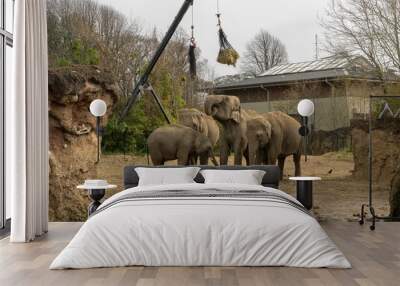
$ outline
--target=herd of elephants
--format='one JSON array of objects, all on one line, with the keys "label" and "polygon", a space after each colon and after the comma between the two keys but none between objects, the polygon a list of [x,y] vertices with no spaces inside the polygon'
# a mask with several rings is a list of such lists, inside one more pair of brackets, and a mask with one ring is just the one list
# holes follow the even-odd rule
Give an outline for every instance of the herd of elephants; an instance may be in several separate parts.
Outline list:
[{"label": "herd of elephants", "polygon": [[200,165],[207,165],[210,158],[214,165],[219,165],[213,151],[215,146],[219,144],[220,158],[219,164],[227,166],[229,155],[234,152],[234,165],[241,165],[243,156],[245,158],[247,165],[258,165],[262,164],[275,165],[277,161],[282,175],[286,157],[292,155],[295,166],[295,175],[299,176],[301,172],[300,164],[302,149],[302,138],[299,133],[300,124],[297,120],[282,112],[270,112],[261,114],[254,111],[241,109],[240,99],[236,96],[216,95],[209,95],[206,99],[204,105],[204,112],[194,109],[181,109],[178,115],[178,124],[162,126],[151,133],[147,141],[150,155],[154,165],[164,165],[165,161],[177,160],[179,165],[195,165],[200,158]]}]

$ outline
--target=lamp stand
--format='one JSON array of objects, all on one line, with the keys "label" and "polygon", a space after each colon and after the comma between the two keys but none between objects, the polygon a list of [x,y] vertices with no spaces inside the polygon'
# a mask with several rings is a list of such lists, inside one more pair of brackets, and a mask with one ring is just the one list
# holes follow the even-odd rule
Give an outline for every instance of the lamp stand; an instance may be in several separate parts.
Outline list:
[{"label": "lamp stand", "polygon": [[100,118],[98,115],[96,118],[96,126],[97,142],[97,159],[96,163],[99,163],[100,159]]},{"label": "lamp stand", "polygon": [[305,162],[307,162],[308,144],[308,137],[309,133],[308,126],[308,118],[307,116],[303,116],[302,119],[303,119],[304,133],[304,150]]}]

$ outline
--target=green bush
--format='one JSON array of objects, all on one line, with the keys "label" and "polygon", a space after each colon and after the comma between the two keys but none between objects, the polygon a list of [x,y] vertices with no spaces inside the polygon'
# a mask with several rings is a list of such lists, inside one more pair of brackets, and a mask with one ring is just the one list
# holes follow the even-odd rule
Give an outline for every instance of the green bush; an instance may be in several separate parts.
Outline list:
[{"label": "green bush", "polygon": [[85,46],[82,42],[81,40],[77,39],[73,41],[71,51],[71,56],[72,62],[75,64],[88,65],[95,65],[99,64],[100,60],[100,58],[98,53],[96,49],[89,47]]},{"label": "green bush", "polygon": [[130,153],[135,151],[135,145],[136,141],[133,135],[133,130],[124,122],[119,121],[117,118],[112,118],[108,123],[106,127],[103,135],[102,144],[102,149],[106,153]]},{"label": "green bush", "polygon": [[57,58],[56,62],[56,66],[61,67],[69,66],[73,64],[84,65],[98,65],[100,62],[100,57],[98,51],[94,48],[85,46],[80,39],[76,39],[72,41],[71,48],[67,50],[67,55]]},{"label": "green bush", "polygon": [[147,152],[147,139],[151,132],[160,126],[166,124],[165,120],[153,106],[149,107],[148,97],[146,100],[140,100],[131,110],[127,116],[123,121],[119,121],[119,112],[114,110],[114,116],[108,123],[106,127],[102,142],[102,150],[106,153],[131,153],[143,155]]},{"label": "green bush", "polygon": [[[118,116],[121,110],[125,107],[126,99],[120,101],[113,112],[114,116],[109,122],[106,128],[106,133],[103,139],[103,151],[106,153],[128,153],[145,154],[147,151],[147,137],[157,128],[167,124],[163,115],[151,96],[147,94],[142,96],[124,119],[123,122],[119,122]],[[175,123],[177,111],[185,106],[185,102],[182,96],[183,92],[176,84],[168,69],[161,69],[153,79],[155,89],[160,97],[168,117]]]}]

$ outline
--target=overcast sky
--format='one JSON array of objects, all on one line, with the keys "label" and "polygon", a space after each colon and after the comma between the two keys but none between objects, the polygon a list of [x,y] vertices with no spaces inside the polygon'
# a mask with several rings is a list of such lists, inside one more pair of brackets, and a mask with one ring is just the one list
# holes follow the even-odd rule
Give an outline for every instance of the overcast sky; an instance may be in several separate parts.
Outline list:
[{"label": "overcast sky", "polygon": [[[290,62],[312,60],[315,56],[315,34],[319,34],[322,40],[323,32],[319,24],[319,18],[324,17],[324,11],[331,0],[220,0],[223,27],[232,45],[242,54],[248,41],[261,29],[265,29],[279,38],[286,45]],[[184,0],[97,0],[98,2],[112,6],[130,18],[138,20],[144,26],[146,31],[151,31],[154,26],[159,30],[165,32],[169,26]],[[240,69],[217,64],[216,59],[218,48],[216,18],[216,0],[195,0],[195,26],[196,32],[195,36],[199,47],[202,51],[202,56],[208,60],[210,66],[214,67],[217,76],[238,73]],[[191,23],[191,15],[190,10],[180,25],[189,32]]]}]

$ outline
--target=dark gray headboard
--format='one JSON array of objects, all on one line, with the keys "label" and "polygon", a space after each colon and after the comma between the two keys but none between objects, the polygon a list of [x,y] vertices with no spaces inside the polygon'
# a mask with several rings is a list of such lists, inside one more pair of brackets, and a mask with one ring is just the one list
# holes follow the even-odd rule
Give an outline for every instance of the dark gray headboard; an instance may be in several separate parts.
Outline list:
[{"label": "dark gray headboard", "polygon": [[[197,166],[203,169],[210,169],[233,170],[244,170],[251,169],[262,170],[266,172],[266,173],[262,181],[262,186],[270,187],[278,189],[279,187],[280,174],[280,170],[278,166],[270,165],[264,165],[260,166],[221,166],[217,167],[211,166]],[[139,165],[134,166],[126,166],[124,169],[124,189],[132,188],[138,186],[139,178],[134,168],[140,167],[163,168],[178,168],[181,166],[159,166],[155,167],[153,166]],[[200,173],[199,173],[195,179],[196,183],[204,183],[204,179]]]}]

